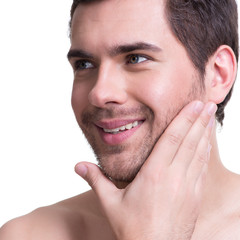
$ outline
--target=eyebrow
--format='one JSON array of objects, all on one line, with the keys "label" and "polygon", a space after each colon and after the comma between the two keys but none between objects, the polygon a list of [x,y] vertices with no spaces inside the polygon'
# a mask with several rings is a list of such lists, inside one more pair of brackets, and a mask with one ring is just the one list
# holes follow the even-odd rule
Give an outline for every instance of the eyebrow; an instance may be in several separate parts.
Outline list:
[{"label": "eyebrow", "polygon": [[[155,45],[149,43],[143,42],[135,42],[137,43],[128,44],[116,45],[112,47],[109,49],[108,50],[109,55],[113,57],[122,54],[127,53],[138,50],[146,50],[154,52],[158,52],[162,51],[162,49]],[[94,59],[94,56],[91,54],[83,50],[79,49],[70,49],[67,55],[67,57],[70,61],[70,59],[76,57],[81,58]]]},{"label": "eyebrow", "polygon": [[72,58],[81,58],[94,59],[94,56],[91,54],[83,50],[79,49],[70,49],[67,55],[68,60],[70,60]]},{"label": "eyebrow", "polygon": [[130,52],[138,50],[146,50],[156,52],[162,51],[162,49],[155,45],[149,43],[143,42],[135,42],[137,43],[129,44],[117,45],[112,48],[109,50],[110,56],[114,56]]}]

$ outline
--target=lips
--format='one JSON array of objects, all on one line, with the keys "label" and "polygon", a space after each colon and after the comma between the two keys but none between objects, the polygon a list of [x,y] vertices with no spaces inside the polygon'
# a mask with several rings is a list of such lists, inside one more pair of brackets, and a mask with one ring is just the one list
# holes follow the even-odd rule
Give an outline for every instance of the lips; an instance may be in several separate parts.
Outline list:
[{"label": "lips", "polygon": [[104,129],[112,129],[119,128],[128,124],[132,123],[136,121],[145,121],[142,119],[129,119],[125,120],[108,120],[100,121],[94,124],[97,126]]},{"label": "lips", "polygon": [[121,120],[101,121],[96,123],[95,125],[97,126],[100,136],[105,144],[112,145],[120,144],[122,143],[129,138],[140,128],[144,121],[145,120],[135,119],[127,120]]}]

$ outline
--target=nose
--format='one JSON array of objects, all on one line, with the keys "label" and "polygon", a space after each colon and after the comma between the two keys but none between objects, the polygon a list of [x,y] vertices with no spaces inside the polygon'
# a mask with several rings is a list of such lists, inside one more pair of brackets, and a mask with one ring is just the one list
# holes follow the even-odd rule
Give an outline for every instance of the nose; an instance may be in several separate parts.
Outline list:
[{"label": "nose", "polygon": [[100,67],[95,84],[91,90],[88,97],[91,104],[97,107],[102,108],[106,107],[107,105],[111,103],[123,105],[127,100],[127,94],[126,89],[125,80],[119,70],[118,72],[114,67],[110,66],[111,65],[105,66],[107,65]]}]

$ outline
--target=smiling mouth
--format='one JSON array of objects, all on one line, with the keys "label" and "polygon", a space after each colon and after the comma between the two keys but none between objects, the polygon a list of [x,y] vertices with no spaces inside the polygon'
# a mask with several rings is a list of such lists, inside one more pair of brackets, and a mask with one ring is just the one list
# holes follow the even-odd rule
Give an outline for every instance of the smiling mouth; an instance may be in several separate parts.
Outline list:
[{"label": "smiling mouth", "polygon": [[138,126],[144,122],[142,121],[134,121],[134,122],[118,127],[119,128],[109,129],[103,128],[103,130],[105,133],[114,134],[118,134],[125,131],[129,130]]}]

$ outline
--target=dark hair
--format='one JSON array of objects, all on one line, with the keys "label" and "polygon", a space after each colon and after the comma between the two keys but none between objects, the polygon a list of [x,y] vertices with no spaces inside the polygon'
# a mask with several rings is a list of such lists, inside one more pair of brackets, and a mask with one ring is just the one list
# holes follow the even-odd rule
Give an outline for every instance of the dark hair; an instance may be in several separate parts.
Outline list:
[{"label": "dark hair", "polygon": [[[238,62],[238,19],[237,6],[235,0],[166,0],[166,14],[171,28],[174,34],[185,47],[187,52],[196,68],[197,68],[203,77],[205,73],[205,67],[210,56],[212,56],[219,46],[224,45],[230,46],[234,52]],[[216,114],[216,118],[221,125],[224,118],[224,108],[231,97],[233,88],[232,88],[226,97],[224,101],[218,104],[218,109]]]},{"label": "dark hair", "polygon": [[[210,56],[212,56],[219,46],[223,45],[227,45],[231,47],[238,62],[238,20],[237,5],[235,0],[166,0],[166,6],[165,11],[171,29],[174,34],[183,45],[197,70],[198,70],[203,80],[204,78],[206,65]],[[233,88],[232,88],[224,100],[224,101],[219,104],[216,116],[217,121],[222,125],[224,117],[224,108],[231,97]],[[71,11],[70,30],[71,28],[72,18],[76,8],[80,3],[84,4],[93,2],[97,0],[74,0],[72,6]]]}]

